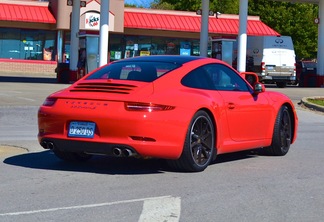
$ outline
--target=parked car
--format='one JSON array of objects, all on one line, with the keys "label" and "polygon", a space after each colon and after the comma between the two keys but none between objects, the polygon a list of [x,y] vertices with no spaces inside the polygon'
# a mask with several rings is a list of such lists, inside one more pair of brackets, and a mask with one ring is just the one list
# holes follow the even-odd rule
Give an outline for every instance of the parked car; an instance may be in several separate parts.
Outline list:
[{"label": "parked car", "polygon": [[224,62],[216,59],[187,56],[146,56],[120,60],[102,67],[85,76],[66,89],[57,92],[47,97],[38,112],[38,137],[40,145],[46,149],[50,149],[61,159],[68,161],[84,161],[90,159],[92,155],[100,154],[117,157],[127,157],[134,156],[167,159],[170,165],[184,171],[202,171],[216,158],[216,154],[220,154],[252,149],[261,147],[268,153],[281,156],[285,155],[296,138],[298,121],[294,105],[286,95],[276,92],[265,91],[264,85],[257,82],[248,83],[245,79],[250,75],[254,75],[253,79],[258,80],[256,73],[239,73]]},{"label": "parked car", "polygon": [[306,75],[311,74],[316,74],[317,72],[317,62],[313,61],[309,61],[305,60],[301,61],[297,61],[296,66],[296,72],[297,82],[299,85],[300,86],[305,86],[305,84],[307,85],[306,79]]},{"label": "parked car", "polygon": [[278,87],[283,88],[288,84],[294,83],[296,81],[295,62],[296,64],[294,45],[291,36],[249,36],[247,39],[247,53],[248,57],[252,57],[253,64],[250,70],[254,72],[258,73],[260,81],[266,83],[275,83]]}]

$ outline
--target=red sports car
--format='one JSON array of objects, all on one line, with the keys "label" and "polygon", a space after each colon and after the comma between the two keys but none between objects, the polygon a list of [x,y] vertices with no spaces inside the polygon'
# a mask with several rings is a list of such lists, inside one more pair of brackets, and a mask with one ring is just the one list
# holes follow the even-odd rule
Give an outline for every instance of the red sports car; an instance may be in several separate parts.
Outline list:
[{"label": "red sports car", "polygon": [[183,56],[148,56],[121,60],[102,67],[87,75],[66,89],[54,93],[47,98],[39,109],[38,116],[38,125],[39,129],[38,138],[42,147],[53,150],[57,157],[69,161],[84,161],[96,154],[120,157],[136,156],[167,159],[170,164],[180,170],[189,171],[202,171],[216,158],[216,154],[220,154],[251,149],[260,148],[273,155],[283,156],[287,153],[292,143],[296,140],[298,120],[294,106],[290,99],[285,95],[275,92],[265,92],[264,86],[257,82],[251,84],[244,79],[256,80],[257,76],[252,73],[241,74],[222,61],[210,58]]}]

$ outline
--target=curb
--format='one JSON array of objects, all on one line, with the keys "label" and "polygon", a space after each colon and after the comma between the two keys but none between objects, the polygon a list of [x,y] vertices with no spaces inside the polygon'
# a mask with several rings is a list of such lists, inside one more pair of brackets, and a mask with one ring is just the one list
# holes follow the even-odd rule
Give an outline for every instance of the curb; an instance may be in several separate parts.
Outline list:
[{"label": "curb", "polygon": [[314,104],[307,101],[309,99],[314,99],[323,98],[323,96],[315,96],[313,97],[303,97],[301,101],[302,104],[306,107],[317,111],[324,112],[324,107],[319,105]]}]

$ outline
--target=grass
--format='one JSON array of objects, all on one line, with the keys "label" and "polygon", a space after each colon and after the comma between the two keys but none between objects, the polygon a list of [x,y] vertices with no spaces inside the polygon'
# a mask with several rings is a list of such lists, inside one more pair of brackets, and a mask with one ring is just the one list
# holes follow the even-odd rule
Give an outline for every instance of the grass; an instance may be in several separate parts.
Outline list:
[{"label": "grass", "polygon": [[307,99],[307,101],[317,105],[324,106],[324,98],[318,98],[314,99]]}]

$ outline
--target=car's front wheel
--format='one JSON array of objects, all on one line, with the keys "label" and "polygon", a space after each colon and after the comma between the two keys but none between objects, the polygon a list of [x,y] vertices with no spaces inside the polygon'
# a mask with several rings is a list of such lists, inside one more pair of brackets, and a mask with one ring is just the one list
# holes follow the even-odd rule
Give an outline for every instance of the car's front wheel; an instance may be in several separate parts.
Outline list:
[{"label": "car's front wheel", "polygon": [[195,172],[204,171],[214,158],[215,156],[215,132],[214,125],[209,115],[204,111],[198,111],[194,116],[189,126],[184,144],[182,155],[179,159],[174,161],[170,161],[172,166],[175,166],[177,169],[186,171]]},{"label": "car's front wheel", "polygon": [[270,147],[265,148],[265,151],[269,154],[277,156],[283,156],[287,154],[289,150],[291,143],[292,131],[291,118],[289,110],[287,106],[282,106],[277,115],[273,133],[272,143]]}]

